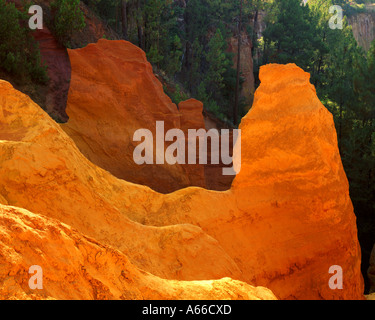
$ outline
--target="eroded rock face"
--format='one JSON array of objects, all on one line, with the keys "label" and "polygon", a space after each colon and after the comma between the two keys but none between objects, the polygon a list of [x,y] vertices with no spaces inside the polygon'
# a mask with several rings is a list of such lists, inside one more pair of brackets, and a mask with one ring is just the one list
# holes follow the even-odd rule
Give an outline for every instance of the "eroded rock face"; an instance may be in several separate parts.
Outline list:
[{"label": "eroded rock face", "polygon": [[[165,132],[170,129],[181,128],[181,115],[185,126],[189,123],[186,117],[178,111],[177,107],[163,91],[161,84],[154,75],[143,51],[129,42],[100,40],[97,44],[91,44],[82,49],[68,50],[72,66],[72,74],[67,106],[67,112],[70,121],[62,127],[75,142],[81,151],[90,161],[107,170],[117,177],[132,182],[146,185],[159,192],[167,193],[191,185],[204,187],[204,174],[203,167],[197,170],[198,177],[194,176],[190,177],[182,165],[156,165],[154,159],[154,165],[137,165],[133,158],[133,152],[139,142],[133,142],[133,135],[139,129],[148,129],[156,136],[156,121],[163,121]],[[200,109],[192,108],[192,112],[198,112],[192,118],[203,119]],[[205,125],[202,119],[201,125]]]},{"label": "eroded rock face", "polygon": [[[178,107],[181,115],[180,122],[180,128],[185,134],[185,163],[188,163],[188,152],[189,144],[188,133],[189,129],[193,129],[197,130],[201,129],[205,129],[205,124],[203,116],[203,103],[195,99],[191,99],[179,103]],[[183,165],[183,167],[189,179],[189,186],[195,186],[206,187],[207,185],[205,177],[205,166],[200,164],[199,163],[199,139],[196,139],[196,164]]]},{"label": "eroded rock face", "polygon": [[[260,70],[261,87],[257,90],[252,110],[242,120],[240,127],[243,133],[242,144],[242,169],[233,182],[232,189],[239,202],[238,206],[241,211],[249,213],[257,221],[247,230],[254,242],[247,256],[258,255],[263,266],[256,283],[267,283],[281,296],[295,297],[302,294],[303,287],[312,285],[314,290],[305,296],[312,299],[318,295],[325,298],[350,297],[360,297],[363,291],[363,284],[360,268],[360,249],[357,237],[356,220],[349,194],[349,185],[340,158],[333,118],[317,97],[314,86],[309,83],[310,75],[293,65],[267,65]],[[340,265],[344,271],[347,290],[340,293],[332,291],[326,284],[328,268],[332,265]],[[294,294],[287,289],[287,278],[295,278]],[[267,240],[261,236],[271,234],[278,239],[278,248],[273,247],[271,237]],[[263,277],[274,272],[280,275],[272,280],[272,285]]]},{"label": "eroded rock face", "polygon": [[[4,82],[0,82],[0,185],[1,203],[23,208],[64,223],[104,245],[116,249],[136,267],[162,278],[180,280],[211,280],[229,277],[252,285],[268,287],[279,299],[363,299],[363,281],[360,269],[360,251],[353,208],[349,196],[348,183],[340,160],[332,115],[324,107],[317,98],[314,87],[309,83],[309,75],[294,65],[269,65],[262,68],[260,75],[262,83],[255,96],[255,105],[242,122],[242,170],[236,177],[230,190],[223,192],[211,191],[192,187],[166,195],[156,193],[148,188],[117,179],[85,159],[68,135],[28,98]],[[90,99],[91,95],[108,99],[107,109],[98,112],[105,116],[114,100],[110,92],[106,92],[98,80],[79,94]],[[327,284],[331,276],[328,272],[331,265],[340,265],[343,270],[343,290],[331,290]],[[98,64],[104,57],[93,46],[89,47],[97,57]],[[81,76],[94,71],[83,67]],[[82,113],[76,120],[86,121]],[[154,117],[144,110],[144,117]],[[145,75],[140,71],[140,82]],[[114,286],[119,287],[123,285],[121,281]]]},{"label": "eroded rock face", "polygon": [[[255,300],[264,299],[271,300],[276,299],[270,290],[259,287],[255,288],[245,283],[227,278],[211,281],[174,281],[162,279],[140,270],[133,265],[124,254],[108,246],[102,245],[95,240],[81,234],[67,225],[56,220],[14,207],[0,205],[0,299],[91,299],[99,300],[116,299],[226,299],[246,299]],[[43,289],[31,290],[29,284],[30,275],[28,271],[31,265],[37,265],[42,268],[43,276]]]},{"label": "eroded rock face", "polygon": [[369,11],[369,12],[355,14],[349,18],[349,22],[353,30],[353,34],[359,45],[368,51],[370,47],[372,42],[375,38],[375,11],[373,12]]}]

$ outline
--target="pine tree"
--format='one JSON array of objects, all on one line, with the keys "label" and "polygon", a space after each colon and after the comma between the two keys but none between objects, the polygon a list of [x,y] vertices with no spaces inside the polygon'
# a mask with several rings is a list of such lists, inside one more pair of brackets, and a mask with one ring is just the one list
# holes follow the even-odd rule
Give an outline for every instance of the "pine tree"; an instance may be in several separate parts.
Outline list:
[{"label": "pine tree", "polygon": [[268,17],[268,24],[264,34],[264,39],[266,46],[266,62],[291,63],[295,63],[306,71],[310,70],[311,64],[314,54],[314,45],[315,26],[311,22],[310,10],[307,6],[301,5],[301,0],[274,0],[270,9],[270,13]]}]

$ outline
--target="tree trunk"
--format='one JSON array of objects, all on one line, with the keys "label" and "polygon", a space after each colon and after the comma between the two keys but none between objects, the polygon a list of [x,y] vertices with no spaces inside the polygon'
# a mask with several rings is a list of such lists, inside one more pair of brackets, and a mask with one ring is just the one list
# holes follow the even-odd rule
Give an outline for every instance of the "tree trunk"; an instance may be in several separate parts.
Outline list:
[{"label": "tree trunk", "polygon": [[124,40],[128,40],[128,29],[127,12],[127,2],[126,0],[122,0],[121,3],[121,12],[122,30],[123,38]]},{"label": "tree trunk", "polygon": [[[143,32],[143,49],[146,53],[149,49],[149,42],[148,21],[148,17],[145,11],[144,10],[144,14],[143,19],[144,19],[143,24],[144,27]],[[146,1],[144,0],[143,2],[143,6],[145,9],[146,5]]]},{"label": "tree trunk", "polygon": [[340,103],[339,108],[339,126],[338,141],[338,145],[340,154],[342,157],[342,126],[343,110],[342,103]]},{"label": "tree trunk", "polygon": [[257,26],[258,20],[258,10],[255,11],[253,27],[252,32],[252,46],[251,50],[252,54],[252,57],[254,57],[254,52],[255,44],[257,40],[257,35],[255,31]]},{"label": "tree trunk", "polygon": [[237,70],[236,81],[235,96],[235,100],[233,112],[233,122],[235,126],[237,125],[238,117],[239,101],[239,97],[240,77],[241,55],[241,31],[242,25],[241,27],[242,21],[242,12],[243,0],[241,0],[240,5],[240,13],[238,25],[238,43],[237,64]]},{"label": "tree trunk", "polygon": [[[314,86],[317,88],[319,84],[318,80],[318,76],[320,75],[323,62],[323,56],[324,55],[320,54],[318,66],[317,71],[317,76],[314,82]],[[324,31],[323,38],[323,44],[326,40],[326,34]]]},{"label": "tree trunk", "polygon": [[143,50],[145,50],[144,45],[143,37],[143,33],[142,20],[143,22],[142,15],[140,1],[141,0],[137,0],[137,20],[138,38],[138,43],[139,47]]}]

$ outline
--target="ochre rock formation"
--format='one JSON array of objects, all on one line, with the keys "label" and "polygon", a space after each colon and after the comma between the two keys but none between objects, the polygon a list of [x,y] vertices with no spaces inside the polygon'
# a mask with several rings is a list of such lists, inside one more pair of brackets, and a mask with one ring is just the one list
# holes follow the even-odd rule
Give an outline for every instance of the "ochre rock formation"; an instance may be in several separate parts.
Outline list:
[{"label": "ochre rock formation", "polygon": [[[166,225],[172,223],[189,223],[198,225],[208,234],[218,240],[242,271],[242,279],[249,283],[269,287],[280,299],[320,299],[361,299],[363,292],[363,281],[360,269],[360,249],[357,237],[356,221],[349,195],[348,183],[341,162],[337,146],[337,140],[332,116],[318,99],[314,88],[309,82],[309,75],[294,65],[268,65],[261,69],[262,84],[256,93],[254,107],[241,122],[242,136],[242,169],[235,179],[231,190],[221,193],[191,188],[168,195],[159,206],[154,200],[147,213],[140,215],[135,208],[129,211],[134,219],[150,225]],[[329,269],[333,265],[340,265],[344,271],[344,290],[331,290],[328,285]]]},{"label": "ochre rock formation", "polygon": [[[203,281],[177,281],[161,279],[137,268],[131,263],[123,253],[108,246],[103,245],[95,240],[81,234],[69,226],[56,220],[15,207],[0,205],[0,299],[138,299],[245,299],[256,300],[263,299],[272,300],[276,298],[269,289],[258,287],[256,288],[244,283],[227,278],[219,280]],[[34,290],[29,287],[29,269],[33,264],[42,267],[43,277],[42,289]]]},{"label": "ochre rock formation", "polygon": [[[172,279],[197,280],[216,279],[228,276],[238,279],[240,272],[236,264],[214,239],[206,234],[197,226],[185,224],[181,225],[171,225],[158,228],[147,226],[131,221],[116,206],[132,206],[130,194],[134,193],[145,198],[137,204],[147,211],[148,207],[142,207],[142,202],[146,202],[155,194],[149,188],[135,185],[115,178],[107,172],[93,165],[79,152],[74,143],[49,116],[26,96],[13,89],[10,84],[2,81],[0,87],[0,101],[2,109],[0,115],[0,140],[2,140],[0,154],[0,193],[9,205],[17,206],[55,218],[77,229],[84,234],[94,238],[104,244],[110,245],[125,253],[136,265],[161,277]],[[112,195],[118,195],[119,204],[110,203]]]},{"label": "ochre rock formation", "polygon": [[181,130],[187,133],[188,129],[198,129],[205,128],[205,125],[203,115],[203,103],[195,99],[190,99],[179,103],[178,108],[181,114]]},{"label": "ochre rock formation", "polygon": [[[118,180],[105,171],[93,165],[83,157],[70,139],[51,118],[26,96],[15,90],[6,81],[0,81],[0,177],[1,202],[35,210],[36,214],[17,208],[4,206],[0,207],[1,230],[0,235],[0,277],[3,281],[0,285],[0,297],[6,299],[11,298],[102,299],[106,298],[143,299],[275,299],[274,295],[266,288],[254,288],[249,285],[228,278],[216,281],[211,280],[232,276],[239,279],[239,271],[236,265],[222,249],[216,240],[203,233],[199,227],[187,224],[159,227],[145,226],[130,220],[106,199],[106,194],[112,194],[116,189],[120,198],[132,191],[146,197],[153,194],[150,189]],[[27,287],[28,276],[27,271],[30,265],[40,265],[44,269],[45,289],[37,294]],[[171,279],[183,279],[196,281],[166,281],[138,269],[129,263],[127,257],[140,268]],[[89,239],[87,235],[96,239]]]},{"label": "ochre rock formation", "polygon": [[[223,175],[223,168],[227,167],[232,167],[232,164],[227,165],[223,163],[220,156],[220,164],[213,164],[212,162],[208,162],[205,166],[205,172],[206,188],[210,190],[214,190],[221,191],[229,190],[234,179],[236,175]],[[229,155],[233,157],[233,129],[229,129]],[[222,135],[220,135],[219,150],[220,155],[221,153],[221,147]],[[211,159],[212,151],[209,147],[208,159]],[[221,132],[221,129],[218,131]]]},{"label": "ochre rock formation", "polygon": [[[228,277],[256,286],[268,287],[279,299],[363,299],[363,281],[360,269],[360,250],[357,238],[356,222],[349,194],[348,183],[340,159],[332,116],[319,101],[314,88],[309,82],[309,75],[294,65],[269,65],[262,68],[260,73],[261,85],[256,93],[254,106],[241,123],[242,137],[242,157],[238,158],[239,144],[235,146],[235,161],[242,161],[241,169],[229,191],[219,192],[193,187],[162,195],[146,187],[120,180],[93,164],[84,157],[67,134],[27,97],[2,80],[0,87],[0,203],[23,208],[43,217],[46,224],[63,231],[62,240],[56,231],[44,237],[56,243],[52,248],[68,246],[70,256],[74,251],[78,256],[72,265],[73,282],[76,276],[83,282],[93,277],[112,290],[83,289],[82,297],[93,298],[88,291],[101,292],[100,297],[121,297],[120,291],[128,289],[119,277],[120,268],[103,254],[103,262],[95,266],[95,256],[102,257],[102,252],[112,248],[122,262],[128,259],[131,265],[155,276],[174,281],[161,283],[163,289],[169,282],[179,286],[179,280],[213,280]],[[112,86],[125,91],[110,90],[100,81],[82,85],[79,92],[72,92],[72,103],[82,103],[75,122],[95,132],[90,137],[101,137],[95,130],[85,123],[85,115],[98,116],[97,122],[105,122],[106,114],[116,110],[116,93],[131,96],[131,91],[108,75],[106,79],[112,79]],[[42,222],[34,223],[32,228],[20,233],[15,224],[22,228],[27,215],[35,215],[18,209],[1,206],[3,210],[20,210],[19,218],[1,233],[2,241],[8,247],[0,257],[9,265],[14,257],[7,233],[13,238],[30,239],[41,230],[47,229]],[[27,263],[37,264],[50,254],[54,260],[70,262],[63,253],[53,255],[41,243],[31,246],[46,252],[37,256],[22,248],[27,241],[16,244],[16,252],[21,252],[15,263],[27,267],[21,258],[30,255],[38,259],[27,259]],[[134,59],[127,68],[138,68],[139,83],[152,80],[151,72],[145,73],[144,65],[140,64],[131,48],[123,42],[112,42],[117,51]],[[122,112],[133,112],[144,95],[151,94],[166,112],[173,107],[160,97],[162,90],[157,84],[132,100]],[[343,270],[343,290],[331,290],[327,284],[331,276],[328,272],[331,265],[340,265]],[[96,71],[84,63],[92,61],[83,55],[79,58],[81,79],[104,79]],[[147,291],[156,283],[147,278],[133,281],[143,297],[151,297]],[[96,55],[98,66],[106,58],[104,53],[95,46],[87,46],[87,55]],[[241,297],[251,296],[254,292],[250,287],[245,295],[235,293],[243,283],[226,280],[233,284],[230,296]],[[154,120],[156,116],[144,106],[140,119],[148,117]],[[82,264],[90,270],[89,278],[75,271]],[[84,101],[93,101],[95,97],[108,104],[84,105]],[[22,287],[11,295],[23,296],[31,294]],[[61,222],[77,230],[75,234],[62,227]],[[203,282],[199,282],[188,297],[194,296]],[[131,289],[127,297],[142,297]],[[171,126],[175,120],[173,111],[168,114]],[[62,293],[54,289],[56,293],[45,295],[59,298]],[[104,42],[100,46],[111,48],[110,42]],[[113,116],[113,127],[118,128],[119,124]],[[16,272],[8,281],[16,281],[17,267]],[[177,295],[171,294],[159,298],[173,298]],[[103,138],[97,152],[105,146]],[[3,290],[17,286],[2,285]],[[112,55],[113,63],[122,64]],[[262,297],[272,297],[268,291]],[[138,83],[131,89],[142,88]],[[125,75],[120,81],[128,83]],[[78,241],[68,240],[78,238],[87,240]],[[94,285],[103,286],[93,279]],[[106,270],[100,268],[107,263]],[[171,292],[182,292],[172,288]]]},{"label": "ochre rock formation", "polygon": [[[155,135],[156,121],[164,121],[165,132],[173,128],[181,128],[181,114],[168,96],[164,94],[162,85],[153,74],[151,64],[147,61],[145,53],[130,42],[101,40],[96,44],[91,44],[82,49],[68,50],[72,67],[71,83],[68,97],[67,112],[70,119],[62,127],[75,142],[81,151],[90,161],[107,170],[117,177],[132,182],[146,185],[157,191],[164,193],[174,191],[183,187],[194,185],[204,187],[204,172],[202,167],[199,178],[195,175],[190,178],[182,165],[156,165],[154,159],[154,165],[137,165],[133,159],[133,151],[139,143],[133,141],[133,133],[139,129],[148,129]],[[198,114],[194,117],[201,118],[204,126],[203,116]],[[185,126],[189,124],[184,116]]]},{"label": "ochre rock formation", "polygon": [[[190,129],[200,130],[198,129],[205,129],[205,124],[203,116],[203,103],[195,99],[190,99],[179,103],[178,107],[181,115],[180,122],[180,128],[185,134],[185,163],[188,164],[188,150],[189,146],[188,131]],[[184,165],[183,167],[190,181],[189,186],[197,186],[206,187],[205,170],[205,166],[200,164],[199,163],[199,140],[197,137],[196,142],[196,165],[192,164]]]},{"label": "ochre rock formation", "polygon": [[[317,97],[314,86],[309,83],[310,75],[293,65],[268,65],[260,70],[261,87],[257,90],[252,110],[242,120],[242,169],[233,182],[232,189],[236,196],[239,210],[250,214],[255,220],[250,227],[242,228],[253,241],[247,256],[259,255],[262,269],[256,277],[260,277],[254,283],[265,283],[281,297],[296,297],[303,294],[307,298],[359,298],[363,291],[363,282],[360,270],[360,249],[357,237],[356,220],[349,194],[349,185],[340,158],[333,118]],[[331,265],[340,265],[344,271],[344,290],[340,292],[331,290],[327,285],[328,270]],[[289,287],[289,277],[295,279],[293,294]],[[302,293],[304,287],[314,287],[307,295]],[[279,274],[269,281],[267,274]],[[277,249],[273,244],[277,238]]]}]

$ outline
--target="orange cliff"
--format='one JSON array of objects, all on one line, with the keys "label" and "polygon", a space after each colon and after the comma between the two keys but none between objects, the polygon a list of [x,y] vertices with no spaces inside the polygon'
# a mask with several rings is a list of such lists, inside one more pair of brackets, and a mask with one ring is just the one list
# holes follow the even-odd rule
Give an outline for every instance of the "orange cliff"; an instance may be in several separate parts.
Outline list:
[{"label": "orange cliff", "polygon": [[[194,297],[203,280],[214,280],[228,277],[240,281],[218,280],[224,289],[227,281],[233,284],[231,297],[253,297],[253,286],[268,287],[279,299],[363,299],[363,281],[360,270],[360,250],[357,238],[356,224],[348,189],[348,183],[340,160],[332,116],[319,101],[306,73],[294,65],[269,65],[261,68],[260,76],[262,83],[256,93],[254,106],[241,123],[242,134],[241,171],[236,177],[230,190],[221,192],[192,187],[166,195],[160,194],[144,186],[137,185],[118,179],[89,161],[82,155],[71,138],[32,101],[5,82],[0,82],[0,188],[1,216],[13,209],[18,227],[7,224],[3,227],[0,240],[4,244],[0,258],[16,266],[14,274],[1,286],[3,291],[20,281],[20,270],[24,270],[27,263],[38,264],[38,259],[51,257],[51,265],[58,261],[67,261],[63,248],[70,243],[69,252],[75,252],[80,257],[72,267],[79,270],[80,265],[87,266],[117,299],[124,283],[114,282],[119,271],[110,256],[104,263],[108,266],[104,271],[100,264],[93,266],[93,257],[101,250],[113,250],[131,265],[131,270],[143,270],[163,287],[165,283],[176,285],[173,292],[185,290],[181,285],[193,286],[190,297]],[[42,221],[48,225],[63,223],[74,228],[75,237],[86,239],[81,248],[75,239],[76,247],[68,238],[74,236],[67,231],[59,235],[46,234],[42,242],[38,230],[45,230]],[[343,270],[343,290],[331,290],[327,284],[331,276],[328,272],[331,265],[340,265]],[[143,277],[133,283],[146,298],[151,296],[147,293],[155,282]],[[101,96],[101,82],[91,84],[83,95]],[[26,240],[16,244],[20,256],[15,256],[7,235]],[[31,256],[32,252],[23,248],[25,243],[46,253]],[[55,241],[61,249],[54,252],[46,251],[49,241]],[[47,296],[58,298],[63,296],[61,288],[55,288]],[[39,222],[24,227],[29,215],[36,215]],[[270,298],[273,294],[259,287],[260,297]],[[248,295],[237,293],[245,281]],[[20,292],[30,298],[33,293],[21,286]],[[114,42],[115,48],[123,46],[126,54],[127,42]],[[182,296],[165,294],[159,298],[178,298]],[[78,271],[72,271],[72,278],[83,275]],[[65,273],[64,269],[56,273],[57,280]],[[222,291],[216,296],[212,293],[211,298],[224,297]],[[94,298],[89,293],[82,293],[81,297]],[[92,242],[105,249],[93,248]],[[94,112],[110,113],[111,109]],[[128,294],[125,298],[141,296]],[[8,206],[23,208],[32,213]],[[110,50],[110,42],[105,42]]]},{"label": "orange cliff", "polygon": [[163,91],[162,85],[153,73],[151,64],[147,61],[145,53],[138,47],[128,42],[120,41],[110,41],[102,39],[95,44],[90,44],[83,49],[68,50],[72,68],[71,80],[66,111],[69,117],[69,121],[61,126],[76,143],[80,150],[90,161],[107,170],[117,177],[132,182],[148,186],[157,191],[165,193],[174,191],[187,186],[196,186],[205,187],[204,167],[199,165],[191,166],[165,164],[161,165],[153,164],[137,165],[133,159],[133,152],[138,143],[133,141],[133,133],[139,129],[148,129],[155,135],[156,127],[156,121],[164,121],[165,132],[173,128],[187,127],[193,119],[194,127],[204,128],[204,123],[201,106],[196,107],[196,101],[192,99],[181,104],[182,113]]}]

